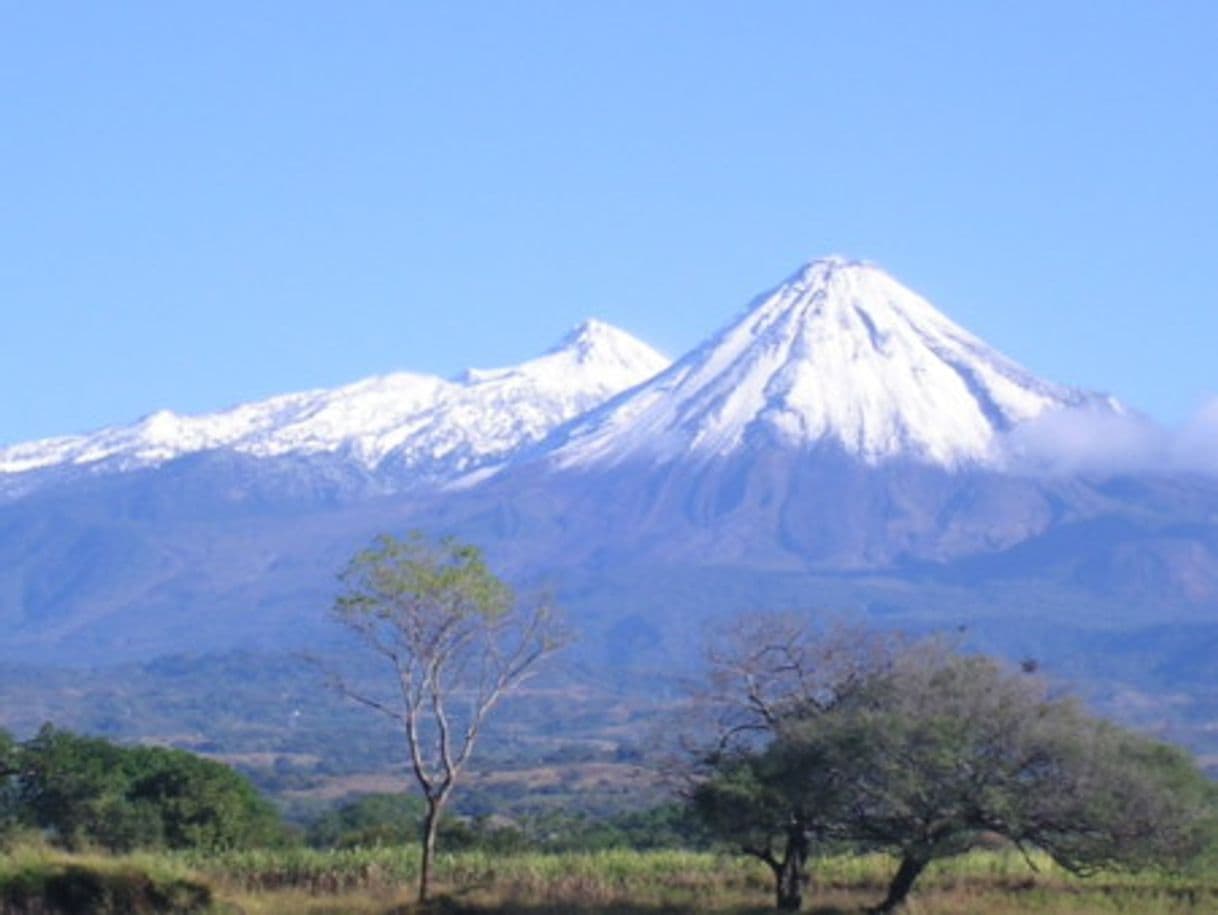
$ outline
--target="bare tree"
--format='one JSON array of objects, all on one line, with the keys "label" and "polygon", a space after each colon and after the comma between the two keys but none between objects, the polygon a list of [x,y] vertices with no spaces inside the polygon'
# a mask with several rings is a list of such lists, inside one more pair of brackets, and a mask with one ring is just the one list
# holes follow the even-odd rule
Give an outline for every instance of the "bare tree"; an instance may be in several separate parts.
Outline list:
[{"label": "bare tree", "polygon": [[406,742],[409,768],[425,799],[418,899],[428,899],[439,819],[471,755],[486,718],[503,697],[520,686],[537,669],[540,662],[567,642],[546,601],[527,606],[516,602],[509,587],[489,570],[478,548],[448,538],[433,542],[416,531],[404,539],[382,536],[353,558],[341,576],[344,590],[334,604],[333,614],[382,660],[393,676],[392,699],[357,688],[343,678],[333,677],[333,686],[351,699],[386,716],[400,726]]},{"label": "bare tree", "polygon": [[799,720],[823,714],[891,665],[897,637],[848,624],[838,619],[789,612],[749,614],[736,619],[716,634],[706,649],[709,664],[708,687],[695,692],[695,705],[703,715],[701,739],[711,738],[723,749],[750,744],[758,738],[767,739]]}]

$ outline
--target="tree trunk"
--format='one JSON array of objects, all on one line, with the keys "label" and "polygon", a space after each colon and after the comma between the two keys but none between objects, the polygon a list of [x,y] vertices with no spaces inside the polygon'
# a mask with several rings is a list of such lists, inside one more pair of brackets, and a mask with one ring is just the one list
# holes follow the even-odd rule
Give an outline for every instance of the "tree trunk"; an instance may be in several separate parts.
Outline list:
[{"label": "tree trunk", "polygon": [[907,855],[902,858],[900,865],[889,886],[887,896],[883,902],[871,911],[876,915],[887,915],[898,909],[905,901],[916,880],[929,862],[925,859],[918,857]]},{"label": "tree trunk", "polygon": [[809,849],[808,839],[801,826],[793,825],[789,828],[783,859],[774,868],[776,880],[776,908],[781,911],[798,911],[802,905],[802,893],[805,880],[804,871]]},{"label": "tree trunk", "polygon": [[423,821],[423,829],[418,897],[420,903],[426,902],[430,893],[431,871],[438,826],[441,802],[428,797],[426,810]]},{"label": "tree trunk", "polygon": [[780,911],[798,911],[802,905],[802,875],[797,867],[793,865],[792,859],[788,857],[782,861],[775,870],[776,884],[776,908]]}]

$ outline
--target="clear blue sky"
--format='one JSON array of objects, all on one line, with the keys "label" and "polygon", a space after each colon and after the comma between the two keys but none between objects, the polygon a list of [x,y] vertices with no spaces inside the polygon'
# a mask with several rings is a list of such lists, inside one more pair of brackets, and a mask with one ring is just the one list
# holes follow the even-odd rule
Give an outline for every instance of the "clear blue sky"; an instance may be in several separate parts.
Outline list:
[{"label": "clear blue sky", "polygon": [[675,355],[697,343],[760,291],[812,256],[838,252],[877,261],[996,346],[1052,379],[1109,390],[1166,421],[1182,420],[1218,382],[1218,2],[1195,2],[746,2],[225,3],[0,3],[0,441],[10,442],[132,419],[159,406],[190,412],[402,368],[446,373],[527,359],[588,314],[616,323]]}]

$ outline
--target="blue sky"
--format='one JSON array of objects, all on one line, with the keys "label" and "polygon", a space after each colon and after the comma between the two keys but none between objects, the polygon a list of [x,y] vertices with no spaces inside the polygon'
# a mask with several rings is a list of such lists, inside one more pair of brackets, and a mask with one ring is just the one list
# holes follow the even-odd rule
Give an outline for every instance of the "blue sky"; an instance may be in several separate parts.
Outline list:
[{"label": "blue sky", "polygon": [[834,252],[875,260],[1006,353],[1052,379],[1111,391],[1168,422],[1179,422],[1218,386],[1218,4],[1210,2],[629,2],[519,2],[503,3],[0,3],[0,387],[0,441],[9,442],[129,420],[159,407],[196,412],[289,390],[336,384],[396,368],[450,373],[528,359],[589,314],[617,324],[675,355],[692,346],[807,258]]}]

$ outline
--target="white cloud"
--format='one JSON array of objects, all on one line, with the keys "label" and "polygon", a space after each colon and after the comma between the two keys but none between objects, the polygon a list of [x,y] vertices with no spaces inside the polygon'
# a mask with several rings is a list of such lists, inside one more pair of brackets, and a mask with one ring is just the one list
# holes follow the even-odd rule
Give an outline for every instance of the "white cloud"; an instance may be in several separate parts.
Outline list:
[{"label": "white cloud", "polygon": [[1162,426],[1139,414],[1089,407],[1053,411],[1015,428],[1002,439],[1000,449],[1004,462],[1012,469],[1055,475],[1082,473],[1115,473],[1141,471],[1218,473],[1218,397],[1213,397],[1183,426],[1173,429]]},{"label": "white cloud", "polygon": [[1174,438],[1173,457],[1177,464],[1185,468],[1207,472],[1218,473],[1218,396],[1210,398]]}]

